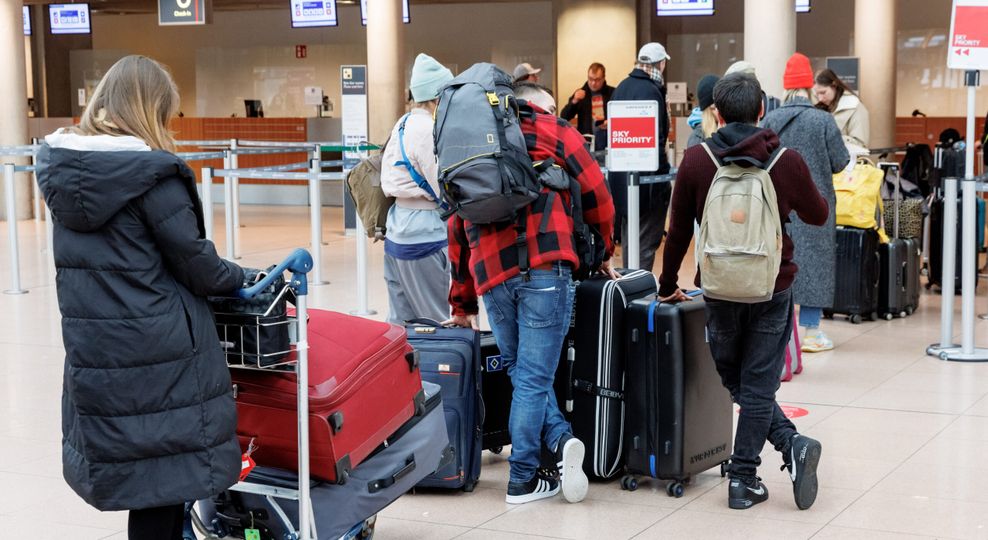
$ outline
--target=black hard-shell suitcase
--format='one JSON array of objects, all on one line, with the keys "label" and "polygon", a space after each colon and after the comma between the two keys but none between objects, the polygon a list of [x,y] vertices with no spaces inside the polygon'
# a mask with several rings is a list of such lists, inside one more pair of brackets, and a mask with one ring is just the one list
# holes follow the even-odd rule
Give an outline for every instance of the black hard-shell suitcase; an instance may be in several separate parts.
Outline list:
[{"label": "black hard-shell suitcase", "polygon": [[[928,288],[934,286],[942,287],[943,261],[944,202],[943,196],[938,193],[933,199],[930,205],[930,236]],[[962,245],[962,224],[963,220],[962,197],[959,189],[958,198],[956,230],[955,277],[955,290],[960,291],[961,287],[963,250]],[[976,201],[976,228],[978,232],[976,239],[979,251],[984,242],[985,214],[985,201],[979,196]],[[978,282],[977,259],[975,265],[975,282]]]},{"label": "black hard-shell suitcase", "polygon": [[622,279],[612,280],[603,276],[596,276],[582,282],[577,286],[573,315],[556,378],[556,393],[559,406],[572,426],[574,435],[586,444],[584,470],[588,475],[599,478],[609,478],[620,472],[623,454],[623,436],[625,412],[625,362],[626,358],[624,332],[627,307],[633,300],[656,294],[657,283],[654,275],[646,270],[623,271]]},{"label": "black hard-shell suitcase", "polygon": [[511,439],[509,431],[509,421],[513,387],[506,368],[503,363],[499,348],[492,333],[483,331],[480,338],[483,400],[485,414],[483,424],[482,448],[499,454],[507,446],[511,444]]},{"label": "black hard-shell suitcase", "polygon": [[442,398],[446,419],[448,436],[454,459],[420,482],[417,487],[428,487],[473,490],[480,476],[483,412],[480,352],[480,334],[474,330],[461,328],[443,328],[437,321],[415,320],[407,327],[408,341],[419,353],[422,380],[442,386]]},{"label": "black hard-shell suitcase", "polygon": [[720,465],[722,476],[733,449],[733,406],[730,394],[723,386],[710,351],[704,303],[700,297],[678,304],[662,304],[655,297],[633,301],[627,313],[628,360],[627,366],[625,443],[628,475],[622,479],[622,488],[632,490],[637,489],[637,474],[670,481],[666,491],[670,496],[681,497],[686,483],[695,475]]},{"label": "black hard-shell suitcase", "polygon": [[836,232],[836,271],[835,290],[833,306],[824,314],[831,317],[835,314],[847,315],[852,323],[857,324],[864,319],[877,320],[880,273],[879,236],[875,230],[838,226]]},{"label": "black hard-shell suitcase", "polygon": [[[319,540],[369,538],[373,534],[374,516],[410,489],[420,480],[451,457],[448,453],[448,442],[439,386],[427,382],[422,384],[426,395],[425,407],[352,471],[347,484],[313,481],[311,487],[312,509]],[[224,491],[212,499],[199,502],[197,515],[201,524],[208,532],[221,538],[245,538],[245,528],[258,529],[262,540],[282,540],[294,537],[298,521],[297,501],[233,491]],[[256,467],[246,481],[292,490],[297,489],[298,481],[296,472],[266,467]]]}]

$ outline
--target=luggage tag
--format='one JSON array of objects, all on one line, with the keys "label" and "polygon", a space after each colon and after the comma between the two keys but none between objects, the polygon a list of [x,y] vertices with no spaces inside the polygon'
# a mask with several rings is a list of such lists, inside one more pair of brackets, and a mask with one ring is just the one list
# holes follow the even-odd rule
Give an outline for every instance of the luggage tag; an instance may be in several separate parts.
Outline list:
[{"label": "luggage tag", "polygon": [[[253,511],[249,511],[249,515],[251,520],[250,527],[244,529],[244,540],[261,540],[260,530],[255,527],[254,519],[254,515]],[[252,440],[251,444],[254,442]]]},{"label": "luggage tag", "polygon": [[[249,443],[247,451],[242,455],[241,468],[239,479],[242,483],[245,479],[255,467],[257,465],[251,456],[258,448],[255,444],[255,438],[252,438]],[[258,540],[261,537],[257,536]]]}]

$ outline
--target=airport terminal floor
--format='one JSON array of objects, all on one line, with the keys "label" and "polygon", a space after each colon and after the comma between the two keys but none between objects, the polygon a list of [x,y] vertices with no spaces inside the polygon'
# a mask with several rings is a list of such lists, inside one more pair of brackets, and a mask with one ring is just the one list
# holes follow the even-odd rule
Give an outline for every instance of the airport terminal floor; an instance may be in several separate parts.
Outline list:
[{"label": "airport terminal floor", "polygon": [[[558,497],[514,507],[503,502],[508,473],[507,454],[484,453],[481,480],[475,492],[421,492],[406,494],[378,516],[375,538],[380,540],[570,538],[624,539],[700,538],[816,539],[988,538],[988,364],[947,363],[925,356],[924,349],[939,338],[940,296],[924,293],[919,311],[909,318],[852,325],[845,320],[824,321],[824,328],[838,346],[831,352],[804,355],[805,371],[781,387],[778,400],[800,416],[794,420],[800,430],[823,443],[819,497],[811,509],[799,512],[794,505],[788,473],[779,471],[780,457],[767,446],[760,473],[771,494],[769,501],[745,512],[727,508],[725,482],[715,470],[699,475],[680,500],[666,496],[663,483],[643,481],[637,492],[622,491],[617,482],[592,483],[586,501],[570,505]],[[126,539],[127,513],[98,513],[73,493],[61,477],[60,420],[63,351],[52,261],[45,249],[44,224],[20,221],[23,285],[31,291],[21,296],[0,295],[0,510],[0,539]],[[308,243],[308,210],[302,207],[244,206],[240,264],[262,268],[282,259],[292,249]],[[310,306],[347,312],[356,305],[354,238],[343,236],[339,209],[326,209],[322,274],[332,283],[311,288]],[[382,319],[388,303],[382,277],[382,248],[371,246],[371,305]],[[988,322],[978,321],[979,345],[985,345]],[[0,266],[0,284],[9,282],[9,266]],[[222,230],[217,230],[217,244],[223,246]],[[987,309],[982,295],[978,311]]]}]

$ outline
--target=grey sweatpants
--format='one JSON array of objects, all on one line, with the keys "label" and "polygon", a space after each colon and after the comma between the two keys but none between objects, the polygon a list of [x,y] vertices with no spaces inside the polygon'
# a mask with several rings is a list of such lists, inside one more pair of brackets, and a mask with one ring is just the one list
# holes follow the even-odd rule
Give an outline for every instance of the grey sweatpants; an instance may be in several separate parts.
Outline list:
[{"label": "grey sweatpants", "polygon": [[412,260],[398,259],[386,254],[384,258],[384,278],[388,287],[389,305],[389,313],[388,322],[400,325],[407,321],[417,318],[429,318],[441,322],[449,319],[450,309],[448,299],[450,284],[450,267],[448,257],[448,248],[444,248],[439,251],[422,259]]}]

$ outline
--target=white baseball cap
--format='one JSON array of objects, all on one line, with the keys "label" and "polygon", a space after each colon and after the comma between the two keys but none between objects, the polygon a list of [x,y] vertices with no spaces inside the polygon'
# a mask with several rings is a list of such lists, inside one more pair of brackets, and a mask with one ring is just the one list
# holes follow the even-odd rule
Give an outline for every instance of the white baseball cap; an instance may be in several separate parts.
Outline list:
[{"label": "white baseball cap", "polygon": [[537,69],[533,67],[530,63],[525,62],[518,65],[514,68],[513,75],[514,79],[517,80],[527,76],[537,74],[543,70],[541,68]]},{"label": "white baseball cap", "polygon": [[671,58],[666,51],[665,47],[661,44],[656,42],[652,42],[644,45],[640,50],[638,54],[638,62],[645,64],[654,64],[666,60],[671,60]]}]

